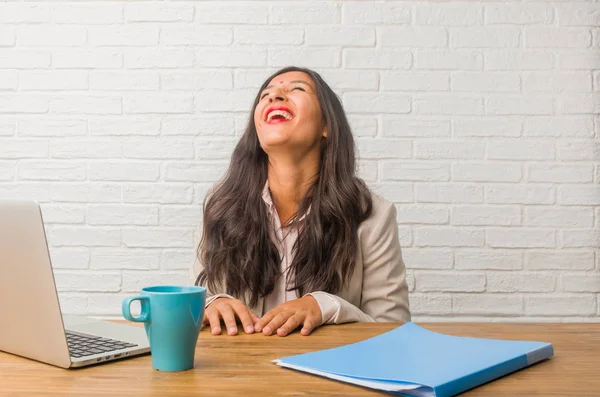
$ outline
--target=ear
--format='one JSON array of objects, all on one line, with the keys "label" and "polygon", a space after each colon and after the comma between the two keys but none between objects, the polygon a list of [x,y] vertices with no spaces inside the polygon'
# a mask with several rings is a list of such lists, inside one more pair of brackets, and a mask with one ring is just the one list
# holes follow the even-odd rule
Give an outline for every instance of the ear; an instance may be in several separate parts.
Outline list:
[{"label": "ear", "polygon": [[323,131],[322,136],[323,138],[327,138],[327,127],[325,127]]}]

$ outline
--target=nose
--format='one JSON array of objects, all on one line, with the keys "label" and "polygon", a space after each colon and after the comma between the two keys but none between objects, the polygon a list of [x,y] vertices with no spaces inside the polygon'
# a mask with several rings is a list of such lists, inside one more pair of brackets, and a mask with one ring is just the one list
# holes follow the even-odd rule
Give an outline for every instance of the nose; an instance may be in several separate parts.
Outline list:
[{"label": "nose", "polygon": [[285,100],[284,95],[280,90],[274,89],[269,95],[269,102],[278,101],[283,101]]}]

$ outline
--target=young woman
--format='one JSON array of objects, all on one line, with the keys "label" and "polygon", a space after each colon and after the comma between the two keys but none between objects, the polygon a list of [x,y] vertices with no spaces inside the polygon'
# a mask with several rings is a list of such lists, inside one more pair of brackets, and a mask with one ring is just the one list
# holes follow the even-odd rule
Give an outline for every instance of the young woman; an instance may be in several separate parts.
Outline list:
[{"label": "young woman", "polygon": [[198,258],[192,270],[196,285],[206,286],[208,291],[204,323],[210,326],[213,334],[221,334],[221,319],[230,335],[237,334],[237,320],[241,323],[245,332],[284,336],[300,327],[303,336],[322,324],[334,324],[357,321],[410,321],[410,315],[405,270],[398,238],[395,206],[369,191],[363,181],[356,176],[354,139],[340,100],[317,72],[305,68],[289,67],[277,72],[266,80],[255,99],[247,127],[233,153],[227,174],[210,192],[204,203],[203,234],[198,250]]}]

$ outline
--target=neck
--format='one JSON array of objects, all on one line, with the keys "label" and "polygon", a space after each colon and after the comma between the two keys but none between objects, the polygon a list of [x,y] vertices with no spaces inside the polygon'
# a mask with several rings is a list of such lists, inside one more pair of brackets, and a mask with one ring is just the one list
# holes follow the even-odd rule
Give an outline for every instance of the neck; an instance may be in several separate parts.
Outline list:
[{"label": "neck", "polygon": [[317,152],[304,158],[299,161],[295,161],[289,157],[269,156],[268,177],[270,191],[282,225],[285,225],[297,212],[301,200],[310,186],[315,180],[319,171],[319,152]]}]

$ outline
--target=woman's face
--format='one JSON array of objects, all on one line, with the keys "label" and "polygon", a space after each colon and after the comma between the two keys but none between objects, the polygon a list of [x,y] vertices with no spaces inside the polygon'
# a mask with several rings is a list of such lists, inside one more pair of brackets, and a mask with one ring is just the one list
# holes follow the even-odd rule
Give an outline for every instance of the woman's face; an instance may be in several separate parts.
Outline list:
[{"label": "woman's face", "polygon": [[316,94],[315,86],[310,76],[302,72],[288,72],[277,76],[270,81],[268,85],[259,95],[260,99],[254,113],[254,119],[259,141],[263,150],[268,153],[275,149],[284,148],[299,154],[303,154],[319,146],[320,141],[326,134],[325,124],[320,106]]}]

